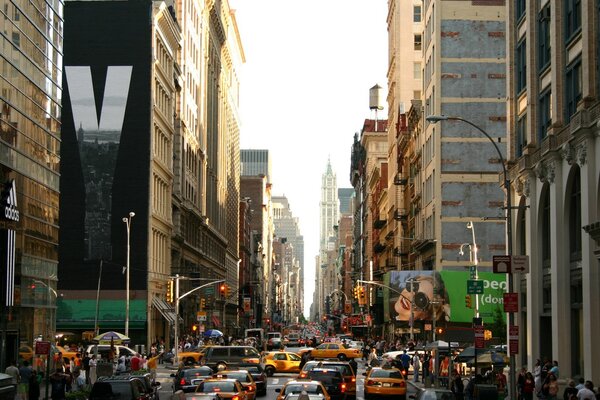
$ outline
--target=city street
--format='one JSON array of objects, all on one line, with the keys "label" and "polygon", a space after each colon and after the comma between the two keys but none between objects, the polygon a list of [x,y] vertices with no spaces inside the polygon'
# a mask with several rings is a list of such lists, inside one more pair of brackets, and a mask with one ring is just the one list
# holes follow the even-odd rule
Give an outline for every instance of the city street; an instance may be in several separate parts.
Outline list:
[{"label": "city street", "polygon": [[[172,387],[172,382],[173,378],[169,376],[176,371],[175,369],[161,364],[157,370],[157,376],[156,380],[161,383],[160,398],[162,400],[167,400],[173,394]],[[288,381],[296,378],[297,374],[291,373],[277,373],[272,377],[268,377],[267,395],[259,398],[266,400],[275,400],[277,396],[276,389],[282,387]],[[359,367],[357,377],[357,399],[364,399],[363,387],[364,377],[362,374],[365,372],[365,362],[361,360],[357,360]],[[416,392],[415,386],[407,379],[407,397]]]}]

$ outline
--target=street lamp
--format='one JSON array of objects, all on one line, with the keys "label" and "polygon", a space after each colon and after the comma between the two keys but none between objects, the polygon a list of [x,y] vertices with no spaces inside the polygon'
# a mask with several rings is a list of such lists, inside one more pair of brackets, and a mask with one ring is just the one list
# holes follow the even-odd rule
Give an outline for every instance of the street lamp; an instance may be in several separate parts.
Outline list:
[{"label": "street lamp", "polygon": [[132,218],[136,215],[132,210],[128,215],[129,216],[122,219],[126,226],[127,238],[126,268],[126,305],[125,328],[125,336],[129,337],[129,327],[130,305],[130,230]]},{"label": "street lamp", "polygon": [[[477,125],[468,120],[456,116],[436,115],[431,115],[426,117],[427,122],[436,123],[440,121],[454,120],[463,122],[475,128],[491,141],[498,154],[503,171],[506,205],[506,224],[507,246],[507,255],[512,258],[512,214],[511,195],[510,182],[507,171],[505,160],[497,144],[487,132]],[[516,382],[515,365],[515,357],[513,351],[509,350],[510,354],[510,379],[511,383],[509,389],[510,399],[516,399],[516,395],[515,386]],[[508,291],[512,293],[513,289],[513,280],[512,273],[508,273]],[[509,328],[514,325],[514,317],[513,313],[509,313]],[[507,335],[508,337],[508,328]]]}]

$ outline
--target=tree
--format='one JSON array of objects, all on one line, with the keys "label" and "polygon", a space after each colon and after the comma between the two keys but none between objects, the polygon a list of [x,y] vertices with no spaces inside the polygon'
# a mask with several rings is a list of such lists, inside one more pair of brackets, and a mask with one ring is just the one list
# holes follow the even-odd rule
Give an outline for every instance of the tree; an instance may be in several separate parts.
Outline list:
[{"label": "tree", "polygon": [[500,307],[496,307],[493,312],[493,321],[487,328],[492,331],[492,336],[495,338],[506,338],[506,329],[507,329],[503,311]]}]

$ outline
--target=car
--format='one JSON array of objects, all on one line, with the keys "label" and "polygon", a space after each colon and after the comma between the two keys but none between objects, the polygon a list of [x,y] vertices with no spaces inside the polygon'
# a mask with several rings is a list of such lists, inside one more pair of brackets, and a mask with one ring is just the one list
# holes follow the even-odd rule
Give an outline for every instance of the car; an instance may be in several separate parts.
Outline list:
[{"label": "car", "polygon": [[287,394],[284,398],[284,400],[323,400],[324,398],[322,394],[309,394],[305,392],[301,393],[291,393]]},{"label": "car", "polygon": [[346,385],[344,377],[338,369],[321,366],[311,369],[308,373],[307,379],[321,382],[332,400],[345,400],[347,397]]},{"label": "car", "polygon": [[348,342],[349,347],[354,348],[361,350],[364,346],[364,342],[362,341],[358,341],[352,340]]},{"label": "car", "polygon": [[255,400],[257,391],[257,387],[255,382],[252,376],[248,370],[238,369],[240,370],[224,370],[220,371],[213,375],[214,378],[229,379],[237,379],[241,383],[245,390],[247,394],[248,400]]},{"label": "car", "polygon": [[415,395],[409,395],[409,399],[422,400],[457,400],[454,394],[451,390],[442,388],[419,388]]},{"label": "car", "polygon": [[300,345],[300,334],[296,332],[291,332],[286,336],[284,338],[284,344],[285,346],[296,347]]},{"label": "car", "polygon": [[[108,359],[109,354],[111,346],[110,345],[106,345],[92,344],[87,347],[86,352],[91,356],[95,354],[100,354],[103,359]],[[131,357],[135,355],[139,356],[139,354],[132,349],[126,346],[120,345],[113,345],[115,359],[123,355],[127,357]]]},{"label": "car", "polygon": [[185,393],[194,392],[198,384],[204,379],[211,378],[214,372],[209,366],[199,366],[197,367],[185,367],[179,370],[175,373],[170,375],[173,379],[173,392],[181,390]]},{"label": "car", "polygon": [[138,379],[132,379],[128,376],[114,376],[110,377],[104,377],[96,381],[92,387],[88,400],[152,400],[152,395],[147,393],[143,383]]},{"label": "car", "polygon": [[313,358],[317,359],[321,359],[336,358],[343,361],[353,358],[362,358],[362,352],[358,349],[345,347],[342,343],[328,342],[330,343],[323,343],[311,350],[311,354]]},{"label": "car", "polygon": [[267,350],[270,351],[284,347],[282,338],[278,337],[272,337],[267,340]]},{"label": "car", "polygon": [[27,361],[31,362],[32,358],[33,358],[34,352],[32,347],[27,345],[21,345],[19,348],[19,358],[23,361]]},{"label": "car", "polygon": [[259,364],[249,364],[245,365],[243,364],[239,367],[248,371],[252,376],[256,384],[257,388],[257,395],[260,396],[266,395],[267,391],[267,377],[263,367]]},{"label": "car", "polygon": [[72,358],[74,359],[79,358],[81,358],[81,354],[77,351],[74,351],[68,348],[66,348],[62,346],[57,345],[54,350],[60,352],[66,365],[68,365]]},{"label": "car", "polygon": [[185,365],[191,365],[198,364],[202,357],[208,346],[201,346],[194,349],[191,349],[184,351],[178,353],[178,358],[179,362],[181,362]]},{"label": "car", "polygon": [[210,367],[215,371],[221,369],[225,369],[233,367],[238,367],[243,364],[260,364],[261,357],[259,352],[254,347],[248,346],[212,346],[207,348],[200,361],[202,365],[206,365]]},{"label": "car", "polygon": [[320,381],[302,380],[291,380],[286,382],[282,388],[276,388],[275,391],[278,395],[276,400],[283,400],[289,394],[299,394],[305,392],[310,395],[313,394],[318,394],[323,395],[323,400],[331,400],[331,399],[324,385]]},{"label": "car", "polygon": [[242,400],[248,400],[247,394],[242,385],[237,379],[231,379],[211,378],[203,381],[196,388],[195,392],[186,394],[186,399],[195,400],[204,399],[206,394],[217,394],[217,398],[221,399]]},{"label": "car", "polygon": [[364,386],[364,396],[365,400],[375,399],[375,397],[386,396],[393,396],[394,399],[405,400],[407,391],[407,384],[403,374],[398,368],[391,368],[373,367],[369,372],[365,373]]},{"label": "car", "polygon": [[[340,371],[343,375],[346,386],[346,395],[348,399],[354,400],[356,397],[356,375],[355,371],[348,361],[329,361],[325,360],[323,361],[318,361],[312,367],[312,365],[307,368],[311,370],[315,368],[334,368]],[[308,371],[305,371],[306,376],[309,376]]]},{"label": "car", "polygon": [[[159,400],[159,392],[161,388],[161,383],[154,381],[150,373],[146,372],[140,372],[129,374],[129,379],[136,379],[140,381],[143,385],[146,393],[151,400]],[[122,376],[127,376],[125,375],[119,375]]]},{"label": "car", "polygon": [[295,353],[283,351],[266,352],[262,358],[262,362],[264,365],[265,372],[268,376],[272,376],[276,372],[291,372],[296,373],[300,371],[300,367],[301,357]]}]

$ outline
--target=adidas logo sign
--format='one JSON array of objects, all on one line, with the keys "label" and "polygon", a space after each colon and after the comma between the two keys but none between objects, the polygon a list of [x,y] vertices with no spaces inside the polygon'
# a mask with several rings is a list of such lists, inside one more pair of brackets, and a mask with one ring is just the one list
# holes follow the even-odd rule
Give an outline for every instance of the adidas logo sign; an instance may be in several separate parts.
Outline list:
[{"label": "adidas logo sign", "polygon": [[5,189],[2,193],[2,199],[3,211],[1,215],[4,219],[19,222],[19,212],[17,209],[17,201],[15,181],[11,180],[5,184]]}]

